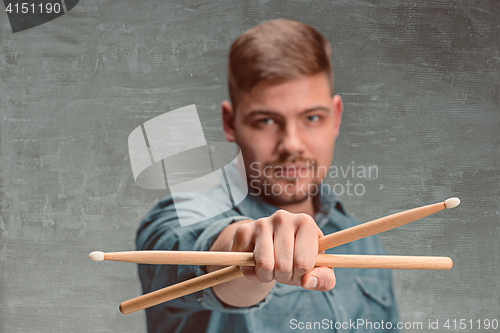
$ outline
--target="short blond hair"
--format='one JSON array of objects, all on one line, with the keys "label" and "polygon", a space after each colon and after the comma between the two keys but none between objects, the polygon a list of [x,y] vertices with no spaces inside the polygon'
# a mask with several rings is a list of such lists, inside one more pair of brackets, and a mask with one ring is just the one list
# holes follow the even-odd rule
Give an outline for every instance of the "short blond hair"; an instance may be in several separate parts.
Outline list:
[{"label": "short blond hair", "polygon": [[327,75],[333,96],[333,75],[331,67],[330,56],[331,51],[329,42],[316,30],[309,25],[291,20],[277,19],[260,24],[248,30],[241,35],[232,43],[229,54],[228,71],[228,85],[231,102],[234,108],[239,92],[248,92],[260,82],[278,83],[292,79],[309,76],[323,72]]}]

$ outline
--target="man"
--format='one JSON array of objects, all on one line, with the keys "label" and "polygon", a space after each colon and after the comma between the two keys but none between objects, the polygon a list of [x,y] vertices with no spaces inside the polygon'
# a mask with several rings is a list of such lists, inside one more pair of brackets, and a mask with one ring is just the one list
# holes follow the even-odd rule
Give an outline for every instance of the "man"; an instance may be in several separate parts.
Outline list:
[{"label": "man", "polygon": [[[250,193],[241,203],[225,213],[196,224],[179,227],[179,215],[210,216],[211,205],[224,195],[222,185],[202,195],[189,195],[175,199],[168,197],[159,202],[143,220],[137,234],[137,248],[143,250],[161,249],[178,250],[253,251],[256,267],[241,267],[244,277],[151,308],[146,311],[149,332],[285,332],[298,329],[309,331],[322,329],[341,332],[396,331],[398,316],[393,294],[390,270],[339,269],[334,273],[333,269],[314,266],[318,250],[318,238],[359,223],[345,213],[341,203],[322,183],[332,160],[335,142],[338,135],[343,107],[341,97],[334,95],[329,43],[315,30],[304,24],[287,20],[277,20],[264,23],[249,30],[235,40],[230,49],[228,72],[230,100],[222,103],[222,121],[226,139],[240,147]],[[138,265],[144,293],[216,270],[220,267]],[[385,254],[378,237],[373,236],[331,249],[326,253],[365,254]],[[230,177],[239,177],[238,167],[229,170]]]}]

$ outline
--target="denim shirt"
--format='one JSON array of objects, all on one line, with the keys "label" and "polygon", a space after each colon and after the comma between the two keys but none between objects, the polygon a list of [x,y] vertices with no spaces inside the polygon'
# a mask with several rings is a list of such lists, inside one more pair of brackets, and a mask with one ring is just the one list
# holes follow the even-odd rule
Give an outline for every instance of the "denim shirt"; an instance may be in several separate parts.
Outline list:
[{"label": "denim shirt", "polygon": [[[148,333],[207,332],[329,332],[401,332],[396,327],[399,319],[392,286],[391,270],[335,268],[336,285],[332,290],[324,292],[306,290],[300,287],[276,283],[264,300],[254,306],[240,308],[229,306],[220,301],[210,288],[146,309]],[[225,195],[225,186],[218,186],[203,194],[176,195],[174,208],[174,198],[168,196],[156,204],[143,219],[137,232],[136,243],[138,250],[160,250],[205,251],[209,250],[220,232],[231,223],[245,219],[258,219],[273,214],[278,208],[265,203],[260,197],[249,195],[240,203],[223,214],[183,227],[179,226],[179,214],[183,214],[183,218],[209,216],[217,199]],[[204,266],[178,265],[151,265],[139,264],[139,274],[144,294],[206,273]],[[346,214],[341,203],[334,194],[323,193],[316,202],[318,211],[314,218],[325,235],[359,224],[357,220]],[[371,236],[325,251],[336,254],[386,254],[378,237]]]}]

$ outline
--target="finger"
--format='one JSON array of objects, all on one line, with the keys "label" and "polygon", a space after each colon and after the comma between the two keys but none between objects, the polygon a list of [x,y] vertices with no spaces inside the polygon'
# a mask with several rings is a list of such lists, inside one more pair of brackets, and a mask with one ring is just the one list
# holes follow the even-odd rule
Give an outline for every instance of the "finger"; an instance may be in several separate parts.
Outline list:
[{"label": "finger", "polygon": [[271,282],[274,277],[274,264],[273,233],[266,218],[255,222],[255,247],[253,251],[256,264],[255,271],[257,278],[264,283]]},{"label": "finger", "polygon": [[233,237],[233,241],[231,245],[231,252],[244,252],[253,251],[254,245],[255,245],[254,241],[254,229],[253,224],[248,224],[240,225],[235,231]]},{"label": "finger", "polygon": [[302,277],[301,286],[305,289],[320,291],[326,291],[331,289],[335,287],[336,281],[335,275],[333,269],[328,267],[315,267],[313,270],[306,274]]},{"label": "finger", "polygon": [[[238,227],[235,231],[233,238],[233,242],[231,246],[231,252],[249,252],[253,251],[255,245],[254,234],[254,229],[253,224],[246,224]],[[255,271],[255,267],[251,266],[240,266],[240,270],[246,278],[254,283],[261,283],[257,276]]]},{"label": "finger", "polygon": [[305,214],[298,214],[296,218],[298,219],[298,226],[295,238],[294,251],[294,255],[293,280],[296,285],[300,285],[302,277],[307,273],[313,269],[317,258],[319,232],[316,224],[312,218]]},{"label": "finger", "polygon": [[256,284],[260,284],[261,282],[257,276],[256,274],[255,267],[253,266],[240,266],[240,269],[243,274],[247,279]]},{"label": "finger", "polygon": [[293,275],[293,261],[295,237],[295,230],[293,225],[290,220],[291,216],[285,216],[281,215],[275,217],[273,221],[274,227],[274,258],[275,262],[274,267],[274,277],[278,283],[289,283]]}]

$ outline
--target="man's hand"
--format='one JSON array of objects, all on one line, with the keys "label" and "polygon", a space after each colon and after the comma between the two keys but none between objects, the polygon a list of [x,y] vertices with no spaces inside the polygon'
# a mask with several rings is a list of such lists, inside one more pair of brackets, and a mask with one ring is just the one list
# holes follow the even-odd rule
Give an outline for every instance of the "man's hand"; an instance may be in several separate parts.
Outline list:
[{"label": "man's hand", "polygon": [[[267,295],[276,281],[286,284],[300,286],[307,289],[322,291],[331,290],[335,285],[335,277],[333,269],[326,267],[314,267],[318,252],[318,238],[323,235],[313,218],[306,214],[294,214],[283,210],[279,210],[271,216],[254,221],[248,220],[236,222],[225,228],[220,234],[211,248],[212,251],[236,251],[253,252],[256,263],[256,267],[240,267],[245,277],[224,283],[213,288],[216,295],[227,304],[240,307],[250,306],[257,303]],[[211,272],[220,268],[220,266],[207,266],[207,271]]]},{"label": "man's hand", "polygon": [[255,283],[266,283],[275,280],[280,283],[299,286],[308,289],[323,291],[332,289],[335,285],[335,277],[333,269],[325,267],[314,267],[318,252],[318,238],[323,235],[313,218],[306,214],[293,214],[283,210],[279,210],[271,216],[254,221],[242,224],[235,229],[231,250],[239,252],[253,252],[256,263],[255,267],[248,266],[241,269],[246,278]]}]

